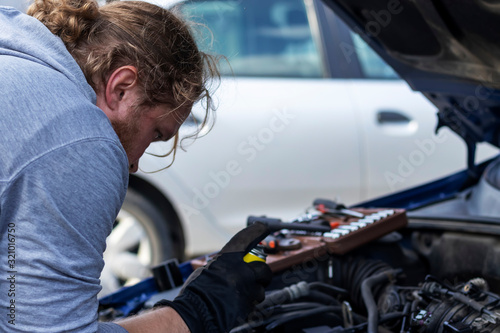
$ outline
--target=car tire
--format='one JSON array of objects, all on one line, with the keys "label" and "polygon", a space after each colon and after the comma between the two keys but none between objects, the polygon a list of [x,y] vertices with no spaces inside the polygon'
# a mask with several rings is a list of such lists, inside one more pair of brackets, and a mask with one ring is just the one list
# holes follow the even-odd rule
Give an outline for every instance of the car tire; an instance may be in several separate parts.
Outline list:
[{"label": "car tire", "polygon": [[122,208],[119,213],[112,231],[107,240],[107,248],[104,254],[105,265],[101,277],[102,290],[99,296],[101,297],[117,290],[121,287],[134,284],[145,278],[151,276],[151,267],[163,261],[176,256],[176,245],[171,232],[168,218],[169,214],[164,213],[148,198],[129,188],[126,195]]}]

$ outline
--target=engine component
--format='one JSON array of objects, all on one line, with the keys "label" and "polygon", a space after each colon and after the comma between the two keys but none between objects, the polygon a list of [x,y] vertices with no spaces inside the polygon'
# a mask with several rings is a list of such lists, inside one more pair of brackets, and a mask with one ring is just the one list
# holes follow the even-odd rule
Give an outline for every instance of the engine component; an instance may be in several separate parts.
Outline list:
[{"label": "engine component", "polygon": [[436,332],[442,327],[444,328],[443,332],[472,332],[477,333],[496,332],[500,332],[500,311],[500,297],[487,291],[487,285],[484,279],[477,279],[471,280],[463,284],[455,286],[449,286],[441,282],[435,281],[430,276],[428,281],[424,283],[419,294],[428,302],[428,306],[413,317],[411,323],[411,327],[419,330],[416,332]]},{"label": "engine component", "polygon": [[335,267],[338,274],[337,280],[332,284],[318,281],[309,283],[301,282],[270,293],[251,315],[246,323],[233,329],[231,333],[253,332],[257,333],[272,332],[283,332],[352,333],[356,332],[441,333],[459,332],[464,333],[500,333],[500,296],[490,292],[486,281],[482,278],[476,278],[463,283],[449,285],[429,275],[420,286],[406,286],[400,284],[404,278],[403,270],[391,268],[379,260],[370,260],[360,257],[336,257]]}]

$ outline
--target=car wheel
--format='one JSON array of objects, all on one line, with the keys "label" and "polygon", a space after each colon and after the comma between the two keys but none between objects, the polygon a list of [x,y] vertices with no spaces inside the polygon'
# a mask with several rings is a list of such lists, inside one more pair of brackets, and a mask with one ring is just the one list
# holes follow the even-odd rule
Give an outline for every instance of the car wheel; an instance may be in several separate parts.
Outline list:
[{"label": "car wheel", "polygon": [[117,217],[112,231],[107,240],[107,246],[104,256],[105,265],[101,275],[101,283],[102,289],[99,295],[101,297],[117,290],[122,287],[134,284],[151,275],[150,267],[175,256],[175,245],[171,235],[169,224],[164,214],[148,199],[133,190],[128,189],[123,205]]}]

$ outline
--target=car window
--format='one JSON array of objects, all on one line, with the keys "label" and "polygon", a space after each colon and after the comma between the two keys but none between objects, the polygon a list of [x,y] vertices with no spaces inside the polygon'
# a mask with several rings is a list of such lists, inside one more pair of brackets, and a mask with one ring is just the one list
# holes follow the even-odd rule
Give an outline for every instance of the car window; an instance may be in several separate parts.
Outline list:
[{"label": "car window", "polygon": [[180,6],[183,15],[190,20],[205,25],[208,29],[197,29],[197,39],[200,47],[213,53],[224,55],[229,61],[229,65],[222,62],[222,75],[277,77],[301,77],[308,78],[323,77],[323,68],[319,48],[314,39],[303,0],[244,0],[226,1],[196,0],[185,2]]},{"label": "car window", "polygon": [[351,35],[353,42],[358,58],[360,64],[361,70],[366,78],[383,79],[397,79],[399,78],[396,72],[374,51],[357,33],[351,32]]}]

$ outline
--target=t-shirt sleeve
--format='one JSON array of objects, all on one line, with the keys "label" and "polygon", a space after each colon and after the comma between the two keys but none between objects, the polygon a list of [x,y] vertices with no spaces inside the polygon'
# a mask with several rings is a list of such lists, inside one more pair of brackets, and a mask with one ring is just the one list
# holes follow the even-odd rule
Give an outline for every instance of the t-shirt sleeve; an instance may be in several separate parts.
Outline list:
[{"label": "t-shirt sleeve", "polygon": [[114,141],[103,139],[81,141],[58,148],[30,162],[8,183],[1,197],[0,216],[2,232],[1,247],[8,250],[1,263],[4,273],[0,281],[1,297],[1,307],[0,332],[126,332],[119,325],[98,324],[98,304],[97,295],[101,288],[99,278],[104,264],[102,256],[106,246],[106,239],[125,196],[128,176],[126,156],[122,148]]}]

